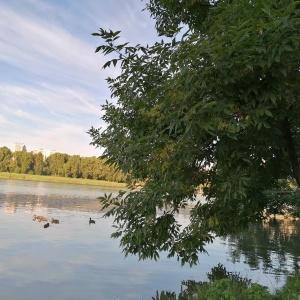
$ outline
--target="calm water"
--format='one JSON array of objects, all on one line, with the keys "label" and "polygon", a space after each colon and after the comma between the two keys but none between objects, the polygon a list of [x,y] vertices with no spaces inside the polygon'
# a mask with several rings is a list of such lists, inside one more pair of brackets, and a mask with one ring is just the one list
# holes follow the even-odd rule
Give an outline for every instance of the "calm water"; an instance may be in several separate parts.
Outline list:
[{"label": "calm water", "polygon": [[[252,226],[248,232],[224,239],[220,238],[207,247],[209,255],[200,255],[200,264],[193,268],[183,267],[174,259],[167,259],[164,253],[159,261],[140,261],[134,256],[124,258],[117,240],[110,239],[112,220],[102,218],[102,212],[89,206],[82,208],[79,200],[84,199],[89,202],[106,193],[117,193],[117,190],[88,186],[7,180],[0,179],[0,287],[1,299],[10,300],[25,300],[37,297],[44,300],[50,299],[81,300],[89,298],[98,299],[134,300],[149,299],[159,291],[165,290],[179,292],[182,280],[192,279],[198,281],[206,281],[206,274],[219,263],[223,264],[228,271],[237,272],[274,290],[284,283],[286,275],[292,271],[294,265],[299,263],[300,251],[299,234],[300,226],[299,222],[277,222],[270,226]],[[54,217],[60,219],[60,224],[50,224],[50,228],[44,229],[43,224],[32,220],[34,214],[42,214],[50,219]],[[187,213],[178,215],[182,223],[188,222]],[[89,216],[96,220],[96,224],[88,225]]]}]

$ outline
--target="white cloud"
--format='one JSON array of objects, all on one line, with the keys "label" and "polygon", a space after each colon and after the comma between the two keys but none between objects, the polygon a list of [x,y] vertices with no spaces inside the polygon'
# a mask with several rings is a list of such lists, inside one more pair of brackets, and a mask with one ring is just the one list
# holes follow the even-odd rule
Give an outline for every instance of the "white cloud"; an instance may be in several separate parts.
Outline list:
[{"label": "white cloud", "polygon": [[[39,147],[49,150],[55,150],[62,153],[66,153],[72,155],[79,155],[90,152],[95,148],[88,145],[92,141],[86,132],[88,128],[84,128],[80,126],[68,124],[60,123],[48,129],[38,129],[34,130],[33,135],[28,141],[28,145],[40,145]],[[100,155],[99,151],[94,151],[96,155]],[[82,141],[79,144],[78,141]],[[89,154],[85,156],[90,156]]]},{"label": "white cloud", "polygon": [[105,61],[102,56],[93,54],[95,47],[77,36],[74,36],[63,28],[45,20],[24,16],[17,12],[3,5],[0,11],[0,25],[1,29],[0,34],[0,60],[13,65],[30,73],[39,74],[48,78],[54,75],[53,79],[64,78],[64,80],[74,81],[83,84],[97,86],[100,79],[104,80],[104,74],[101,74],[101,68]]},{"label": "white cloud", "polygon": [[6,118],[7,117],[2,114],[0,114],[0,124],[11,124],[11,122],[8,122],[10,121]]},{"label": "white cloud", "polygon": [[13,149],[13,145],[17,140],[26,144],[28,151],[38,148],[43,148],[47,150],[54,150],[70,154],[70,155],[77,154],[84,156],[97,156],[101,153],[88,144],[91,142],[90,136],[86,133],[92,125],[99,124],[101,112],[100,106],[94,98],[93,94],[90,94],[82,90],[73,90],[67,87],[59,87],[44,83],[37,87],[25,87],[0,85],[0,96],[3,100],[1,105],[2,111],[5,115],[0,115],[0,122],[8,125],[0,127],[1,146],[8,146]]},{"label": "white cloud", "polygon": [[154,24],[147,12],[140,12],[146,3],[134,0],[113,0],[98,2],[91,0],[69,2],[45,0],[0,1],[0,103],[1,107],[0,118],[0,128],[1,146],[7,146],[13,148],[15,142],[22,142],[30,149],[41,148],[85,156],[99,155],[99,151],[90,146],[91,139],[86,132],[91,126],[99,127],[104,125],[100,118],[102,113],[100,105],[110,98],[110,93],[105,78],[118,76],[119,68],[102,69],[103,64],[109,59],[100,53],[94,54],[95,49],[104,41],[90,34],[98,31],[99,27],[115,30],[122,30],[120,42],[128,41],[133,43],[151,44],[155,37]]},{"label": "white cloud", "polygon": [[17,116],[23,118],[31,119],[33,117],[28,113],[26,112],[21,109],[18,109],[12,112],[12,113]]},{"label": "white cloud", "polygon": [[[100,110],[99,99],[95,99],[95,96],[87,91],[79,89],[78,90],[67,87],[56,86],[46,83],[41,83],[39,86],[35,87],[12,85],[6,85],[0,84],[0,95],[3,100],[2,101],[3,109],[5,109],[5,104],[10,107],[14,107],[14,114],[21,110],[17,108],[21,105],[27,105],[29,109],[36,107],[41,109],[42,108],[46,110],[46,112],[62,116],[63,115],[82,115],[87,114],[100,116]],[[25,113],[24,109],[22,113]]]}]

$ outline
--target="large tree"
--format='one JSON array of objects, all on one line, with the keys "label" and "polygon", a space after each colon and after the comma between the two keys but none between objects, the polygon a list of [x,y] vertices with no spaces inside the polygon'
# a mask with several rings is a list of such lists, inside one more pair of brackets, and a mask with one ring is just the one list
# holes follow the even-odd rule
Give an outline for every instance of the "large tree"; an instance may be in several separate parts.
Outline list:
[{"label": "large tree", "polygon": [[[105,197],[101,200],[105,206],[116,204],[107,215],[113,215],[117,229],[113,236],[120,237],[125,254],[137,254],[142,259],[159,257],[159,251],[168,251],[170,257],[175,255],[184,263],[196,264],[199,251],[205,251],[205,244],[212,241],[214,235],[225,235],[245,227],[251,222],[261,219],[263,210],[269,207],[272,200],[266,191],[282,189],[282,183],[291,178],[300,186],[299,152],[300,106],[299,96],[300,78],[300,2],[289,0],[240,0],[222,1],[188,0],[182,1],[150,0],[146,7],[156,21],[157,32],[165,38],[153,45],[135,45],[118,43],[119,33],[102,29],[92,35],[101,37],[105,42],[95,50],[111,57],[103,67],[120,65],[121,72],[119,76],[107,79],[113,100],[103,105],[104,114],[102,118],[108,125],[104,128],[91,128],[90,132],[94,145],[105,148],[103,156],[133,178],[145,182],[144,188],[115,198]],[[175,216],[179,209],[186,206],[187,200],[195,201],[195,205],[190,214],[190,224],[182,229]],[[207,200],[205,204],[196,201],[196,192],[199,185],[203,185],[203,192]]]}]

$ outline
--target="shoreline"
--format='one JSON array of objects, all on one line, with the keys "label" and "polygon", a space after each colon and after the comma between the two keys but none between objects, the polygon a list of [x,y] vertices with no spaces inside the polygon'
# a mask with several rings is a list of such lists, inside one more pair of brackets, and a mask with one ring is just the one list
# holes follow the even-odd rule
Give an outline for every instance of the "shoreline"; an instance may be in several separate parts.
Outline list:
[{"label": "shoreline", "polygon": [[84,179],[80,178],[58,177],[54,176],[36,175],[23,174],[4,172],[0,172],[0,179],[21,180],[30,181],[59,183],[72,184],[89,185],[106,187],[121,188],[126,188],[126,184],[124,183],[113,182],[101,180]]},{"label": "shoreline", "polygon": [[[68,184],[74,184],[90,186],[109,187],[119,189],[117,188],[123,189],[127,187],[125,183],[110,182],[108,181],[77,178],[60,177],[40,175],[35,175],[23,174],[4,172],[0,172],[0,179],[19,180],[41,182],[57,183]],[[61,202],[60,208],[72,210],[80,210],[99,211],[106,212],[109,208],[105,210],[101,210],[103,206],[99,201],[99,199],[73,199],[71,204],[64,198],[64,206]],[[299,220],[299,218],[295,218],[288,215],[277,215],[271,215],[264,221],[267,222],[271,220],[271,219],[275,219],[279,220],[284,219],[292,219]],[[184,210],[190,210],[195,206],[192,204],[187,204]],[[44,196],[44,204],[50,204],[48,199]],[[58,201],[56,199],[56,206]]]}]

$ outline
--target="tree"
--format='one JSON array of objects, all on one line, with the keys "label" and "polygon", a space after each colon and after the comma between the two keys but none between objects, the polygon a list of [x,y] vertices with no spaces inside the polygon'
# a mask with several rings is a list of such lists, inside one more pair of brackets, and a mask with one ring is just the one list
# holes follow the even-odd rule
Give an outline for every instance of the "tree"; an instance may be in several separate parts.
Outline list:
[{"label": "tree", "polygon": [[65,164],[65,176],[68,177],[76,178],[80,178],[82,174],[81,169],[81,157],[78,155],[73,155],[69,157],[67,162]]},{"label": "tree", "polygon": [[[176,256],[183,263],[195,264],[198,260],[198,253],[205,250],[205,245],[213,240],[214,235],[225,235],[247,227],[251,222],[263,219],[263,210],[271,205],[268,190],[280,190],[290,177],[299,188],[300,184],[299,151],[300,107],[299,95],[300,79],[299,64],[300,2],[289,0],[264,0],[214,1],[188,0],[184,1],[150,0],[147,7],[155,19],[158,33],[166,38],[150,46],[118,44],[119,33],[102,29],[92,35],[101,37],[105,41],[95,51],[114,56],[103,67],[120,65],[121,75],[107,79],[113,101],[103,105],[104,114],[102,118],[108,125],[104,129],[92,127],[89,132],[92,138],[92,144],[105,149],[103,157],[133,178],[145,182],[143,189],[113,198],[107,195],[101,199],[105,207],[111,204],[116,204],[106,215],[113,215],[117,229],[113,236],[121,238],[120,243],[126,255],[130,253],[136,254],[142,259],[159,257],[159,251],[169,251],[169,257]],[[190,214],[190,224],[183,229],[174,216],[179,209],[186,206],[187,200],[194,201],[195,205]],[[195,193],[200,184],[208,203],[202,204],[196,201]]]},{"label": "tree", "polygon": [[55,154],[51,154],[48,158],[47,156],[48,172],[51,176],[59,176],[64,177],[65,175],[65,165],[67,162],[69,158],[69,156],[68,154],[60,153],[53,153]]},{"label": "tree", "polygon": [[41,175],[43,174],[44,164],[44,158],[42,153],[38,153],[33,155],[34,159],[34,165],[33,170],[34,168],[34,174],[37,175]]},{"label": "tree", "polygon": [[11,161],[12,157],[12,153],[10,149],[8,147],[4,146],[0,148],[0,171],[3,172],[9,172],[10,170]]},{"label": "tree", "polygon": [[11,163],[11,171],[16,173],[25,174],[33,173],[34,160],[33,155],[31,152],[17,151],[13,153]]},{"label": "tree", "polygon": [[95,157],[82,157],[81,160],[81,168],[82,178],[87,179],[92,179],[93,171],[95,162],[98,162],[95,159]]}]

